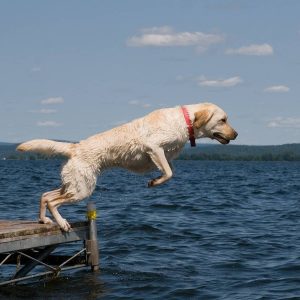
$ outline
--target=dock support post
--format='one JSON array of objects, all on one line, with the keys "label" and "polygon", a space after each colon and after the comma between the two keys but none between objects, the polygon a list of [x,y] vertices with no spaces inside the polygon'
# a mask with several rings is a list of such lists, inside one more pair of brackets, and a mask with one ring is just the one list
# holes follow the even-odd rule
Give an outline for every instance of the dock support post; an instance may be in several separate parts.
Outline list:
[{"label": "dock support post", "polygon": [[89,224],[89,238],[86,242],[86,247],[88,255],[88,263],[91,267],[91,271],[95,271],[99,270],[99,252],[98,248],[97,231],[96,217],[97,217],[96,207],[94,203],[93,202],[89,202],[87,206],[87,216]]}]

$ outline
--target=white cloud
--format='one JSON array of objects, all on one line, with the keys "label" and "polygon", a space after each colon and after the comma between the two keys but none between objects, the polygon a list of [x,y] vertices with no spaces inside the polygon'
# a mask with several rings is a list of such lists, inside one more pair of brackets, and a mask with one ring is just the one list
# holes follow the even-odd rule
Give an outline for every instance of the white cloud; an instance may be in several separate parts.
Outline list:
[{"label": "white cloud", "polygon": [[264,44],[259,45],[257,44],[253,44],[248,46],[244,46],[236,49],[227,49],[225,53],[228,54],[248,55],[264,56],[268,55],[272,55],[274,51],[273,50],[272,46],[266,43]]},{"label": "white cloud", "polygon": [[62,126],[62,124],[55,121],[39,121],[38,123],[37,121],[37,126],[44,127],[57,127]]},{"label": "white cloud", "polygon": [[243,80],[238,76],[225,79],[207,80],[203,75],[202,77],[198,78],[198,84],[199,86],[212,87],[232,87],[237,85],[243,82]]},{"label": "white cloud", "polygon": [[44,114],[49,114],[54,113],[58,110],[52,109],[41,109],[37,112]]},{"label": "white cloud", "polygon": [[59,104],[64,103],[64,98],[62,97],[49,97],[51,98],[44,99],[40,101],[40,103],[45,105],[54,104]]},{"label": "white cloud", "polygon": [[137,100],[132,100],[128,102],[130,105],[139,105],[140,102]]},{"label": "white cloud", "polygon": [[276,93],[280,93],[289,92],[290,90],[290,88],[284,85],[277,85],[275,86],[271,86],[264,89],[265,92]]},{"label": "white cloud", "polygon": [[142,102],[138,100],[132,100],[128,102],[128,104],[133,105],[140,106],[146,108],[152,107],[151,106],[151,104]]},{"label": "white cloud", "polygon": [[58,111],[54,109],[40,109],[38,110],[31,110],[28,112],[35,113],[48,114],[55,113]]},{"label": "white cloud", "polygon": [[167,26],[161,27],[155,27],[142,29],[142,35],[137,35],[132,37],[127,40],[127,46],[134,47],[150,47],[148,46],[157,47],[178,47],[197,46],[197,49],[201,52],[205,51],[210,45],[219,43],[224,41],[224,36],[219,34],[211,34],[200,32],[175,32],[171,27]]},{"label": "white cloud", "polygon": [[300,118],[286,117],[288,118],[278,117],[268,122],[267,127],[274,128],[300,128]]}]

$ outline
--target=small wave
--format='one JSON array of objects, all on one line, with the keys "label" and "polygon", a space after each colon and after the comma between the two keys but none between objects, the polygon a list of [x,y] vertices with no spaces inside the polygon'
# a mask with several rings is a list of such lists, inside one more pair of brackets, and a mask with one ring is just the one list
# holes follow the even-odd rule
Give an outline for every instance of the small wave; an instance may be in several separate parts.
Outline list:
[{"label": "small wave", "polygon": [[137,225],[133,225],[131,226],[126,230],[131,231],[147,233],[158,233],[162,232],[162,230],[153,225],[147,224],[141,224]]},{"label": "small wave", "polygon": [[32,182],[33,181],[40,182],[41,180],[41,176],[33,175],[31,177]]},{"label": "small wave", "polygon": [[144,281],[148,282],[150,281],[159,279],[160,280],[164,278],[165,276],[163,273],[159,272],[142,271],[137,269],[135,270],[127,270],[115,267],[111,267],[107,266],[102,269],[103,270],[101,271],[114,276],[120,281],[131,281],[129,282],[136,281]]},{"label": "small wave", "polygon": [[[198,288],[194,288],[175,288],[175,290],[174,290],[167,295],[166,299],[197,299],[193,297],[199,297],[199,292]],[[201,295],[201,297],[206,297],[201,299],[209,299],[209,296],[207,295]]]}]

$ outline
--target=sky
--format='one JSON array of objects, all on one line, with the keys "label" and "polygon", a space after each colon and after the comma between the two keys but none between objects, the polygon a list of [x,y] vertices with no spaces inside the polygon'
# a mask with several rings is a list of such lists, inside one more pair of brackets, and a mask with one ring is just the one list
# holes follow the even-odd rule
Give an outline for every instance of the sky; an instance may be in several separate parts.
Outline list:
[{"label": "sky", "polygon": [[[265,145],[300,143],[300,1],[292,0],[208,1],[184,0],[109,0],[105,1],[53,0],[0,0],[0,142],[19,142],[35,138],[44,138],[77,141],[145,115],[156,109],[200,102],[213,102],[227,111],[231,125],[238,131],[239,137],[232,144]],[[203,139],[200,143],[207,143],[209,139]]]}]

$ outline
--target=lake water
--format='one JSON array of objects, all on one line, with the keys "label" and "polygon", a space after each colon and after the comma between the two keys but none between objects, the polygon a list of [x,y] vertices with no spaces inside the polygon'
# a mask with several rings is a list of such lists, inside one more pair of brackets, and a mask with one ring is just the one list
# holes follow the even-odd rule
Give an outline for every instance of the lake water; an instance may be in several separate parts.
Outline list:
[{"label": "lake water", "polygon": [[[300,299],[300,162],[239,162],[175,161],[175,177],[163,186],[147,189],[147,182],[154,174],[140,176],[121,170],[108,171],[102,175],[91,199],[96,203],[99,216],[97,220],[101,263],[101,271],[93,275],[88,268],[67,274],[51,282],[0,288],[0,299],[240,299]],[[0,161],[0,219],[37,219],[40,193],[59,187],[59,161]],[[85,220],[86,200],[77,204],[60,207],[61,214],[70,221]]]}]

